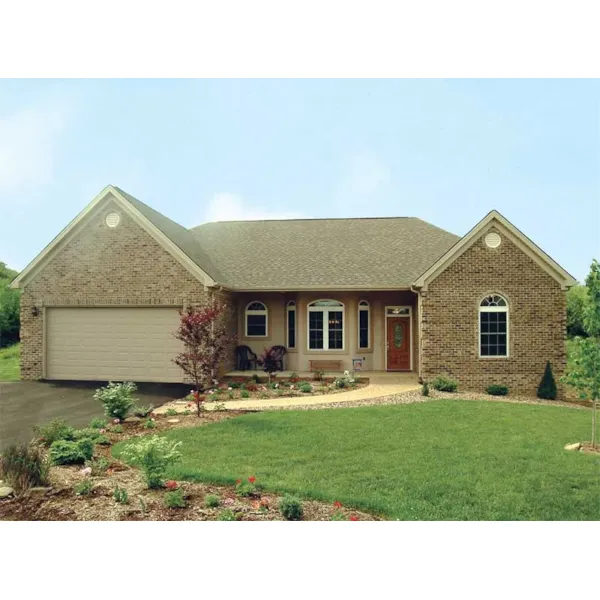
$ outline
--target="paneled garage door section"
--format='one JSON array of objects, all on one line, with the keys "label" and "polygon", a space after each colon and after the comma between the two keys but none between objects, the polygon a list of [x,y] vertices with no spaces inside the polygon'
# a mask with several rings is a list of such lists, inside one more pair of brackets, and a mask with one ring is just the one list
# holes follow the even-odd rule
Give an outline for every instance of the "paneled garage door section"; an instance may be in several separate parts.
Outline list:
[{"label": "paneled garage door section", "polygon": [[171,361],[183,346],[172,336],[179,324],[179,314],[176,308],[116,308],[46,308],[46,378],[58,380],[104,380],[150,382],[182,382],[182,371]]}]

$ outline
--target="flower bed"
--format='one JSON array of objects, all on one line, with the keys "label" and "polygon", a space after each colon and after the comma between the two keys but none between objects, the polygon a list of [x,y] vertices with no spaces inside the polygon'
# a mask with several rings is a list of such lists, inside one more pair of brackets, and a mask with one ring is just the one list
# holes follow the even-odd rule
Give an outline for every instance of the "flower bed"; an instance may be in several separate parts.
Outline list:
[{"label": "flower bed", "polygon": [[[130,418],[119,424],[108,425],[104,434],[110,443],[95,446],[93,460],[96,465],[102,463],[102,471],[80,465],[50,466],[48,487],[34,488],[20,496],[0,500],[0,520],[96,520],[107,521],[130,520],[233,520],[238,521],[285,520],[281,510],[281,496],[263,492],[259,481],[252,475],[245,475],[232,485],[213,485],[169,480],[159,489],[148,489],[141,471],[113,457],[111,446],[120,441],[136,439],[149,433],[144,421]],[[303,520],[378,520],[371,515],[343,507],[339,504],[301,500]],[[213,412],[202,412],[200,419],[195,415],[179,415],[176,420],[154,414],[150,417],[155,424],[153,433],[181,427],[194,427],[238,416],[242,411]]]}]

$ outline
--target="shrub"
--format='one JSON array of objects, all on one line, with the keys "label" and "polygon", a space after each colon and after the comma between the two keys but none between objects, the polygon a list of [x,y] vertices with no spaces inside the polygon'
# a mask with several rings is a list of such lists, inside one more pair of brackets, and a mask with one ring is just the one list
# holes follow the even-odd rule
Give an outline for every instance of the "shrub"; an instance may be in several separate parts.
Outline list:
[{"label": "shrub", "polygon": [[166,507],[171,508],[185,508],[187,505],[182,489],[177,489],[175,490],[166,492],[164,496],[164,503]]},{"label": "shrub", "polygon": [[255,383],[247,383],[245,389],[246,390],[250,392],[255,392],[259,389],[257,384]]},{"label": "shrub", "polygon": [[228,385],[228,387],[230,387],[235,390],[235,389],[239,389],[241,384],[238,382],[230,382]]},{"label": "shrub", "polygon": [[103,404],[106,416],[112,418],[125,419],[134,405],[135,401],[132,396],[133,392],[137,389],[136,385],[132,382],[117,383],[109,382],[110,383],[106,386],[95,391],[94,398]]},{"label": "shrub", "polygon": [[49,452],[51,462],[57,465],[76,464],[83,464],[87,460],[92,459],[94,444],[89,438],[83,438],[76,441],[62,440],[58,440],[52,443]]},{"label": "shrub", "polygon": [[146,429],[154,429],[156,426],[156,424],[154,420],[152,419],[147,419],[144,424],[143,427]]},{"label": "shrub", "polygon": [[104,457],[99,457],[86,462],[85,465],[91,468],[91,476],[100,476],[106,473],[109,466],[109,461]]},{"label": "shrub", "polygon": [[313,377],[314,381],[319,381],[317,382],[323,381],[324,375],[324,371],[318,369],[314,371]]},{"label": "shrub", "polygon": [[103,437],[99,429],[93,428],[85,428],[78,430],[74,430],[71,438],[70,439],[74,441],[87,438],[95,442],[98,438]]},{"label": "shrub", "polygon": [[429,384],[426,382],[424,382],[423,381],[421,393],[422,391],[422,396],[427,397],[431,394],[430,393]]},{"label": "shrub", "polygon": [[256,483],[256,477],[252,476],[245,481],[238,479],[236,482],[236,495],[243,497],[249,497],[255,495],[258,491],[259,487]]},{"label": "shrub", "polygon": [[153,411],[154,407],[151,403],[150,405],[144,406],[134,406],[132,411],[133,415],[142,419],[147,417]]},{"label": "shrub", "polygon": [[93,483],[89,478],[85,478],[85,479],[78,483],[73,487],[75,495],[90,495],[93,490]]},{"label": "shrub", "polygon": [[219,506],[220,504],[220,497],[214,494],[210,494],[205,497],[205,506],[209,508],[214,508]]},{"label": "shrub", "polygon": [[303,515],[303,510],[302,501],[296,497],[290,495],[286,495],[279,501],[279,510],[284,518],[289,521],[297,521],[302,519]]},{"label": "shrub", "polygon": [[128,502],[128,493],[125,489],[118,486],[116,486],[114,492],[113,491],[113,496],[116,502],[120,504],[127,504]]},{"label": "shrub", "polygon": [[170,408],[165,412],[166,416],[172,417],[177,415],[178,414],[176,410],[171,408]]},{"label": "shrub", "polygon": [[217,520],[222,521],[237,521],[236,516],[234,512],[230,509],[225,509],[221,511],[220,512],[217,517]]},{"label": "shrub", "polygon": [[291,383],[295,383],[299,381],[299,377],[297,373],[293,371],[289,378],[289,380]]},{"label": "shrub", "polygon": [[124,430],[122,425],[120,424],[116,424],[111,427],[110,430],[111,433],[119,434],[123,433]]},{"label": "shrub", "polygon": [[90,421],[88,428],[97,429],[105,429],[107,424],[105,419],[99,418],[95,418]]},{"label": "shrub", "polygon": [[443,376],[439,376],[432,382],[432,386],[438,391],[451,392],[457,392],[458,385],[456,381],[448,377]]},{"label": "shrub", "polygon": [[548,361],[537,391],[537,398],[544,399],[555,400],[557,396],[557,389],[550,362]]},{"label": "shrub", "polygon": [[244,389],[245,390],[241,390],[240,394],[240,398],[249,398],[250,396],[249,392],[248,391]]},{"label": "shrub", "polygon": [[260,378],[259,378],[258,374],[254,373],[250,378],[250,380],[257,384],[260,382]]},{"label": "shrub", "polygon": [[72,440],[75,431],[73,427],[69,426],[64,420],[58,419],[54,419],[49,424],[41,426],[34,426],[33,429],[36,436],[42,444],[47,447],[51,446],[53,442],[60,440]]},{"label": "shrub", "polygon": [[0,457],[0,479],[8,481],[18,495],[31,487],[44,486],[48,484],[49,463],[42,450],[34,445],[11,445],[5,449]]},{"label": "shrub", "polygon": [[509,389],[508,387],[504,385],[492,384],[486,388],[486,392],[491,395],[498,396],[504,396],[508,395]]},{"label": "shrub", "polygon": [[298,387],[299,391],[303,393],[310,393],[314,390],[313,389],[311,384],[307,382],[299,382]]},{"label": "shrub", "polygon": [[330,521],[347,521],[348,517],[340,510],[338,510],[330,517]]},{"label": "shrub", "polygon": [[124,459],[134,465],[138,466],[144,473],[145,479],[149,488],[158,488],[162,486],[167,467],[175,463],[181,458],[181,454],[178,448],[182,442],[171,442],[165,438],[154,435],[146,438],[142,438],[127,445],[124,449],[122,454]]}]

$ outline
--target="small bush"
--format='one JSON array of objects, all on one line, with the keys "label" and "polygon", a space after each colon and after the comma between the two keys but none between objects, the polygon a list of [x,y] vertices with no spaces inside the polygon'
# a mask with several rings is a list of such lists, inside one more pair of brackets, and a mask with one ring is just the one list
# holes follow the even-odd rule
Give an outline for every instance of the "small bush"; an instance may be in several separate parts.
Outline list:
[{"label": "small bush", "polygon": [[116,424],[111,427],[110,430],[111,433],[119,434],[123,433],[124,430],[122,425],[120,424]]},{"label": "small bush", "polygon": [[153,411],[154,407],[154,406],[150,404],[151,405],[145,406],[134,406],[132,411],[133,415],[142,419],[147,417]]},{"label": "small bush", "polygon": [[88,461],[85,464],[86,466],[91,468],[91,476],[100,476],[105,474],[109,466],[109,461],[103,457],[99,457]]},{"label": "small bush", "polygon": [[324,371],[322,370],[318,370],[318,369],[314,371],[313,377],[314,381],[319,381],[317,382],[323,381],[324,375]]},{"label": "small bush", "polygon": [[220,512],[217,517],[217,520],[222,521],[237,521],[236,516],[234,512],[230,509],[225,509],[221,511]]},{"label": "small bush", "polygon": [[90,421],[88,428],[99,429],[105,429],[107,424],[105,419],[99,418],[95,418]]},{"label": "small bush", "polygon": [[134,405],[135,401],[132,395],[137,388],[133,382],[128,382],[120,383],[108,382],[110,383],[106,386],[95,391],[94,398],[103,404],[106,416],[112,418],[125,419]]},{"label": "small bush", "polygon": [[17,494],[20,494],[31,487],[46,486],[48,482],[49,463],[42,450],[34,445],[11,445],[5,449],[0,457],[0,479],[5,480],[12,486]]},{"label": "small bush", "polygon": [[44,446],[49,447],[56,441],[61,440],[72,440],[75,429],[67,424],[66,421],[59,419],[55,419],[48,424],[40,426],[34,426],[33,429],[36,436]]},{"label": "small bush", "polygon": [[175,490],[166,492],[164,496],[164,503],[166,507],[171,508],[185,508],[187,505],[182,489],[177,489]]},{"label": "small bush", "polygon": [[421,389],[422,395],[422,396],[427,397],[430,395],[429,383],[425,382],[422,385],[422,391]]},{"label": "small bush", "polygon": [[128,444],[124,449],[122,455],[124,459],[130,463],[139,467],[144,473],[145,479],[149,488],[158,488],[162,487],[165,474],[168,467],[182,458],[179,449],[181,442],[171,442],[165,438],[154,435],[149,437],[142,438],[134,442]]},{"label": "small bush", "polygon": [[147,419],[144,424],[143,427],[146,429],[152,429],[156,428],[156,424],[154,420],[150,419]]},{"label": "small bush", "polygon": [[87,438],[94,441],[102,436],[99,429],[93,428],[85,428],[78,430],[74,430],[71,439],[74,441]]},{"label": "small bush", "polygon": [[210,394],[208,397],[208,401],[211,402],[216,402],[218,399],[218,395],[216,394]]},{"label": "small bush", "polygon": [[128,498],[128,493],[125,489],[118,486],[116,486],[114,491],[113,493],[113,497],[117,503],[122,504],[128,504],[129,499]]},{"label": "small bush", "polygon": [[229,391],[228,394],[229,399],[232,400],[234,399],[234,393],[233,391]]},{"label": "small bush", "polygon": [[298,382],[299,381],[299,377],[297,373],[293,371],[289,378],[289,382],[294,383]]},{"label": "small bush", "polygon": [[431,383],[435,390],[446,392],[456,392],[458,387],[458,383],[454,380],[448,377],[443,376],[439,376]]},{"label": "small bush", "polygon": [[90,495],[93,490],[93,483],[89,478],[85,478],[85,479],[78,483],[73,487],[75,495]]},{"label": "small bush", "polygon": [[289,521],[297,521],[302,519],[303,515],[303,510],[302,501],[296,497],[290,495],[286,495],[279,501],[279,510],[284,518]]},{"label": "small bush", "polygon": [[237,382],[230,382],[228,385],[228,387],[230,387],[235,390],[235,389],[239,389],[241,384]]},{"label": "small bush", "polygon": [[259,378],[258,374],[254,373],[250,378],[255,384],[258,384],[260,382],[260,378]]},{"label": "small bush", "polygon": [[255,383],[248,383],[247,385],[246,383],[245,390],[247,390],[249,392],[255,392],[259,390],[258,385]]},{"label": "small bush", "polygon": [[166,416],[172,417],[177,415],[178,414],[176,410],[172,408],[168,408],[166,412]]},{"label": "small bush", "polygon": [[310,393],[314,390],[313,389],[311,384],[307,382],[302,382],[298,384],[298,388],[300,392],[305,393]]},{"label": "small bush", "polygon": [[214,494],[210,494],[205,497],[205,506],[209,508],[214,508],[219,506],[221,501],[219,496]]},{"label": "small bush", "polygon": [[249,497],[254,495],[259,491],[259,487],[256,483],[256,477],[252,476],[245,481],[239,480],[236,481],[236,495],[243,497]]},{"label": "small bush", "polygon": [[348,518],[342,511],[338,510],[330,517],[330,521],[346,521],[349,519]]},{"label": "small bush", "polygon": [[250,395],[248,391],[244,389],[245,390],[241,390],[240,395],[241,398],[245,398],[246,399],[250,397]]},{"label": "small bush", "polygon": [[49,453],[52,463],[57,465],[76,464],[83,464],[87,460],[92,459],[94,444],[89,438],[84,438],[76,441],[62,440],[58,440],[52,443],[50,447]]},{"label": "small bush", "polygon": [[486,392],[491,395],[498,396],[504,396],[508,395],[509,389],[508,387],[504,385],[492,384],[486,388]]},{"label": "small bush", "polygon": [[545,370],[537,391],[537,398],[544,399],[555,400],[557,396],[557,387],[549,360],[546,365]]}]

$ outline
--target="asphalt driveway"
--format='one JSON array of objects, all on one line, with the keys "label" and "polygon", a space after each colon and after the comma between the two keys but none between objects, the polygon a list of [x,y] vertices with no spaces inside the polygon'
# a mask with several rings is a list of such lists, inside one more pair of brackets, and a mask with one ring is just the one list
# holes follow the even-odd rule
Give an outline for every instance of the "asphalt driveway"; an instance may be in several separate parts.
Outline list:
[{"label": "asphalt driveway", "polygon": [[[56,418],[63,418],[71,425],[78,428],[86,426],[92,418],[103,416],[102,405],[92,397],[95,390],[107,382],[38,382],[20,381],[18,382],[0,382],[0,450],[13,443],[27,442],[33,438],[33,425],[44,424]],[[138,390],[135,394],[139,404],[145,405],[152,404],[157,407],[172,399],[180,398],[189,392],[189,385],[138,383]]]}]

